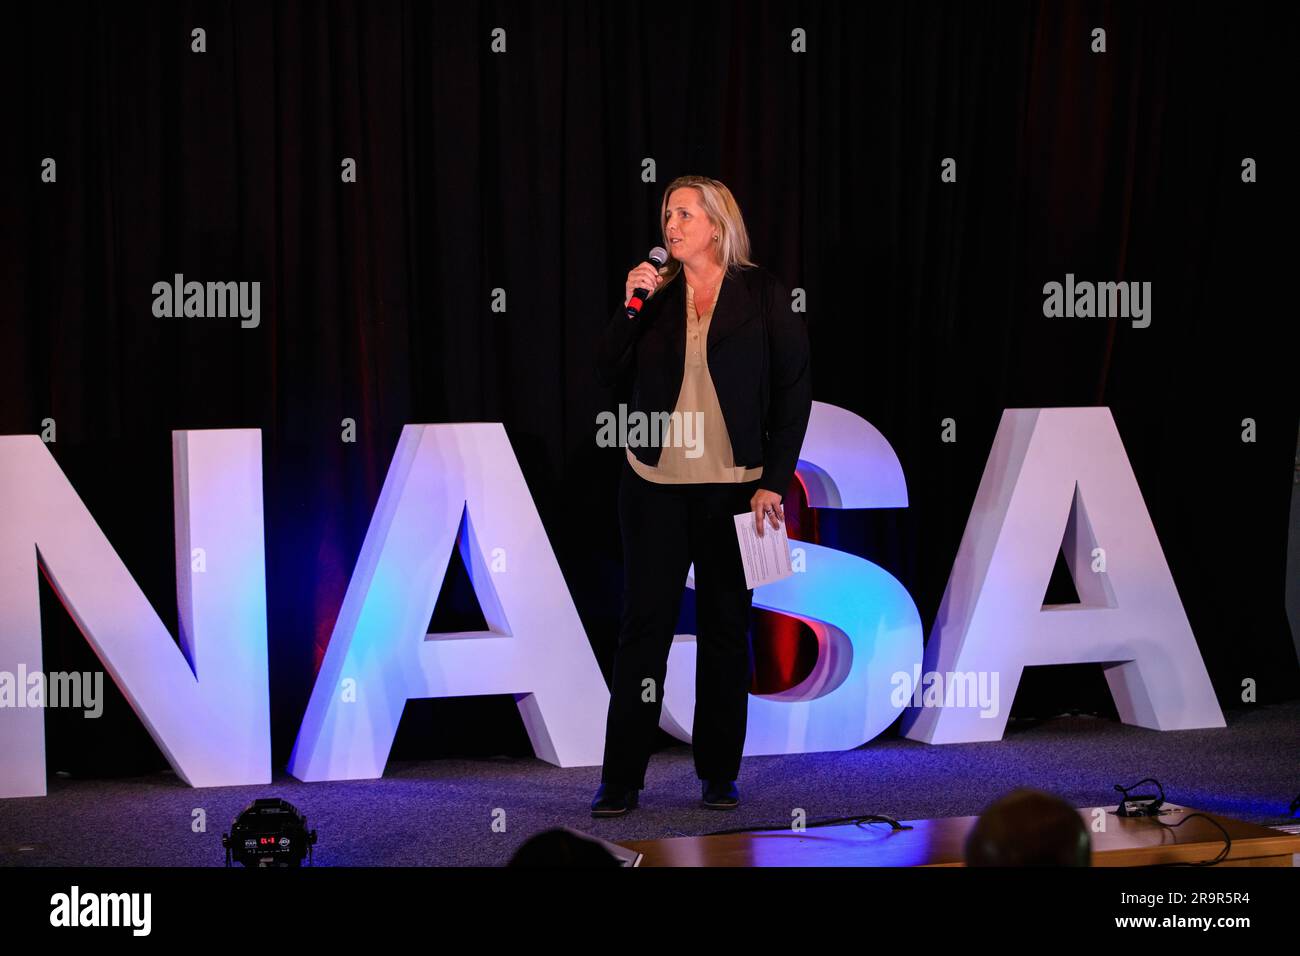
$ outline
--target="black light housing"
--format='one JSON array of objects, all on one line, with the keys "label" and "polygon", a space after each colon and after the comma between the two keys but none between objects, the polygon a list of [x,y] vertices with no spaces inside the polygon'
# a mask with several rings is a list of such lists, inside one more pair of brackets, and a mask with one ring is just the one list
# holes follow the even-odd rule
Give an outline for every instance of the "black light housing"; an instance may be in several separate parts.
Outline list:
[{"label": "black light housing", "polygon": [[312,849],[318,840],[316,830],[308,831],[305,817],[290,803],[280,798],[263,798],[256,800],[241,812],[233,822],[229,834],[222,835],[222,844],[226,851],[226,866],[232,866],[232,860],[248,867],[299,867],[305,857],[311,863]]}]

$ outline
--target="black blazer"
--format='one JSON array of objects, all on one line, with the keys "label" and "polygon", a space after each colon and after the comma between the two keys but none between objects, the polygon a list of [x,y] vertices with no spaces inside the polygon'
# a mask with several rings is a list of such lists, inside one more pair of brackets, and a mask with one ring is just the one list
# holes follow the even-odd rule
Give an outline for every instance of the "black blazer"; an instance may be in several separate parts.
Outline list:
[{"label": "black blazer", "polygon": [[[795,470],[811,411],[810,353],[804,320],[791,309],[790,293],[778,279],[761,266],[730,271],[722,282],[707,335],[707,365],[729,435],[736,465],[746,467],[764,466],[758,486],[784,496]],[[637,318],[629,320],[621,304],[596,344],[595,377],[602,385],[613,386],[629,369],[635,372],[630,412],[670,413],[675,409],[684,374],[686,325],[685,278],[681,271],[646,302]],[[630,448],[639,461],[656,466],[661,449],[657,445]]]}]

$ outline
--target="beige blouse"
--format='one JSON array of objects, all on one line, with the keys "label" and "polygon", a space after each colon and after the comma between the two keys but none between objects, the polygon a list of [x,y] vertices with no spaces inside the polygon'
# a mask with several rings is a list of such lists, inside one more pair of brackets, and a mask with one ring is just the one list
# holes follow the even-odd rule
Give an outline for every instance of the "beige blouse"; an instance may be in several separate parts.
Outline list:
[{"label": "beige blouse", "polygon": [[695,310],[693,289],[686,283],[686,319],[687,327],[684,374],[674,414],[663,442],[658,464],[653,467],[639,461],[628,447],[626,454],[631,467],[643,478],[658,483],[685,483],[746,482],[762,477],[762,465],[749,468],[736,466],[729,436],[707,365],[708,329],[717,304],[702,318]]}]

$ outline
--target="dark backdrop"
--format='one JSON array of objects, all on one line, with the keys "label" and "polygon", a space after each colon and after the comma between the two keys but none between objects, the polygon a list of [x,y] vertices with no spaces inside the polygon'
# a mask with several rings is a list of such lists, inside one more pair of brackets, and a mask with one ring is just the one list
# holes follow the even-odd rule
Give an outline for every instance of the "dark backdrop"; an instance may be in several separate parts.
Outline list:
[{"label": "dark backdrop", "polygon": [[[1103,404],[1112,409],[1223,707],[1240,707],[1241,680],[1256,678],[1262,704],[1300,694],[1283,604],[1287,518],[1297,427],[1287,226],[1295,222],[1281,131],[1292,125],[1291,24],[1241,4],[779,3],[33,3],[11,12],[0,44],[4,97],[0,432],[36,433],[47,416],[58,423],[53,452],[166,622],[175,630],[170,431],[251,426],[263,429],[273,724],[277,763],[286,758],[402,425],[415,422],[503,421],[595,650],[608,674],[620,603],[621,567],[614,498],[621,451],[595,447],[595,415],[621,398],[592,381],[592,341],[621,297],[623,275],[654,241],[661,188],[682,172],[713,174],[735,190],[761,262],[807,293],[815,397],[864,415],[901,456],[911,493],[909,509],[814,515],[790,508],[801,535],[875,560],[909,587],[929,632],[1003,408]],[[529,752],[513,703],[506,697],[411,703],[394,756]],[[161,757],[117,695],[99,722],[50,715],[51,769],[92,774],[162,766]],[[1042,317],[1042,285],[1069,272],[1082,279],[1152,281],[1152,324]],[[178,272],[191,279],[261,280],[263,323],[153,317],[151,285]],[[1042,717],[1072,708],[1114,715],[1097,666],[1027,673],[1014,713]],[[797,625],[760,614],[758,690],[795,682],[808,659]],[[46,669],[94,666],[93,657],[46,588]],[[463,576],[453,567],[433,623],[456,627],[477,616]],[[38,181],[43,157],[57,158],[58,185]],[[340,183],[342,157],[357,159],[359,182]],[[958,182],[940,183],[940,161],[956,158]],[[490,30],[507,29],[507,53],[490,52]],[[1089,51],[1092,28],[1107,29],[1107,53]],[[189,51],[193,27],[207,29],[207,53]],[[1240,182],[1245,156],[1258,160],[1259,182]],[[790,52],[793,28],[807,30],[808,53]],[[357,443],[339,441],[344,417],[357,420]],[[1244,417],[1258,421],[1258,442],[1240,441]],[[495,287],[508,291],[507,313],[489,310]],[[957,443],[939,441],[945,417],[957,420]],[[644,157],[657,161],[657,183],[641,182]]]}]

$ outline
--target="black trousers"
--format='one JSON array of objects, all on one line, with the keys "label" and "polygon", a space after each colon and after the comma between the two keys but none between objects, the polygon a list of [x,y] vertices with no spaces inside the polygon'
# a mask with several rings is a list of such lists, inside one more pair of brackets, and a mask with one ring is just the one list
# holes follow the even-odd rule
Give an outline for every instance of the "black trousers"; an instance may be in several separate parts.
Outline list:
[{"label": "black trousers", "polygon": [[624,553],[624,599],[607,722],[601,782],[629,788],[645,788],[645,773],[661,712],[667,662],[690,564],[695,563],[697,634],[696,699],[693,722],[693,748],[696,773],[700,779],[737,780],[747,724],[748,694],[754,668],[749,626],[754,590],[746,588],[733,516],[750,510],[750,500],[758,487],[758,480],[742,483],[660,484],[641,478],[624,459],[619,492],[619,511]]}]

